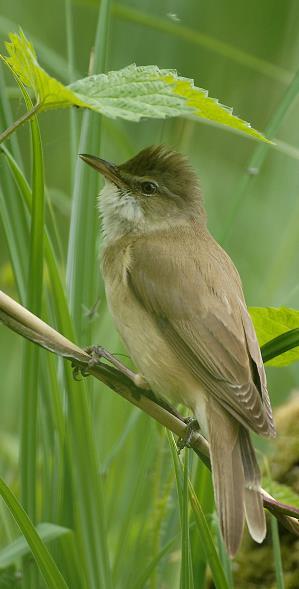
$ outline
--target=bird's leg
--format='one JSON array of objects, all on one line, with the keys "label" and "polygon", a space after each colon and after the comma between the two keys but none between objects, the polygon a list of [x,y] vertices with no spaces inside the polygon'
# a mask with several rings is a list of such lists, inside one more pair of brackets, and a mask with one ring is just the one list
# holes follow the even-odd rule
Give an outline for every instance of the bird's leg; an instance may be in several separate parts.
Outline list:
[{"label": "bird's leg", "polygon": [[180,454],[181,450],[185,448],[186,447],[191,447],[192,440],[194,433],[198,432],[200,429],[198,422],[195,418],[191,417],[187,417],[185,420],[186,426],[187,426],[184,432],[184,436],[183,437],[178,439],[177,442],[178,454]]},{"label": "bird's leg", "polygon": [[[90,354],[90,360],[88,363],[87,372],[88,374],[88,367],[95,366],[100,363],[101,359],[104,358],[110,362],[117,370],[123,374],[133,382],[137,387],[145,390],[150,389],[150,387],[142,375],[134,372],[127,367],[122,363],[112,354],[100,346],[92,346],[85,349],[86,353]],[[84,372],[82,376],[85,376]]]},{"label": "bird's leg", "polygon": [[[134,372],[123,364],[112,354],[100,346],[93,346],[85,348],[85,352],[91,357],[86,367],[80,366],[72,364],[73,368],[73,376],[75,380],[79,380],[78,376],[81,375],[85,377],[89,375],[89,368],[100,364],[101,358],[105,358],[107,360],[120,372],[130,379],[137,388],[144,390],[144,396],[152,400],[156,403],[179,419],[182,419],[181,416],[166,400],[156,396],[143,376],[143,375]],[[140,392],[132,390],[132,392],[139,400],[140,396]],[[187,418],[189,424],[190,418]]]}]

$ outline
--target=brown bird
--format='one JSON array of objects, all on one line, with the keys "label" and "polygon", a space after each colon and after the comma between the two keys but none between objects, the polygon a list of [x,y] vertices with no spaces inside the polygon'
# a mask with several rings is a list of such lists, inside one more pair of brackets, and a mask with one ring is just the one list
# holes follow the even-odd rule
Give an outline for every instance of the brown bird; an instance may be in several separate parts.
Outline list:
[{"label": "brown bird", "polygon": [[138,370],[156,394],[166,399],[184,404],[192,410],[204,436],[209,440],[215,499],[224,541],[231,556],[235,554],[240,544],[245,518],[252,538],[260,543],[267,532],[260,489],[260,473],[249,433],[250,429],[265,437],[276,435],[262,359],[253,325],[246,306],[239,275],[231,259],[209,233],[197,175],[185,157],[162,146],[146,148],[124,164],[116,165],[91,155],[81,155],[82,159],[104,175],[106,182],[99,199],[104,239],[102,266],[108,303],[118,330]]}]

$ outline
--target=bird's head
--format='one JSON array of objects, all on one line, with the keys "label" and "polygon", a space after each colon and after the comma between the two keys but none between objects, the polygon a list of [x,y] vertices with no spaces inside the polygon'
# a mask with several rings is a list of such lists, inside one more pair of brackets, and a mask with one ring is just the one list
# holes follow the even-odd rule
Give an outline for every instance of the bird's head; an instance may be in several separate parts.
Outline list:
[{"label": "bird's head", "polygon": [[139,233],[158,230],[189,222],[192,218],[199,222],[205,222],[205,216],[197,176],[186,157],[163,146],[153,146],[145,149],[126,162],[120,165],[116,165],[94,156],[81,153],[80,157],[104,176],[105,180],[105,185],[100,195],[99,202],[105,236],[107,240],[114,240],[130,232]]}]

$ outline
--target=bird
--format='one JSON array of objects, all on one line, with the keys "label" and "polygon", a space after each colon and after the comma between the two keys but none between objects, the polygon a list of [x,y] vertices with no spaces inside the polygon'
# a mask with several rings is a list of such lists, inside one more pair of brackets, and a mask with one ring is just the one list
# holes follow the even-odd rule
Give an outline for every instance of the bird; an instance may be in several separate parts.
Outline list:
[{"label": "bird", "polygon": [[105,183],[98,200],[102,222],[103,244],[101,254],[101,266],[108,305],[117,329],[140,375],[158,397],[174,403],[181,403],[191,410],[209,444],[215,502],[223,538],[229,555],[234,557],[240,545],[245,520],[251,537],[257,542],[262,542],[266,534],[266,522],[260,490],[261,474],[250,436],[251,431],[264,437],[274,437],[276,433],[263,363],[255,330],[246,305],[240,277],[234,263],[208,230],[206,213],[198,175],[186,156],[164,145],[154,145],[144,149],[124,163],[118,165],[89,154],[80,154],[81,158],[104,176]]}]

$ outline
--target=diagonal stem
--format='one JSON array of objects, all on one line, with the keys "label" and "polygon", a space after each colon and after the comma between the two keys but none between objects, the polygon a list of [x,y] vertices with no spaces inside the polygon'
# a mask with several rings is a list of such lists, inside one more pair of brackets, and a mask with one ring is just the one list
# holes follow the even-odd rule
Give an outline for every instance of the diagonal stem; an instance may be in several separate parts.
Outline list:
[{"label": "diagonal stem", "polygon": [[[247,168],[240,179],[240,181],[233,199],[226,223],[226,226],[221,241],[224,246],[229,238],[245,194],[256,176],[259,172],[267,156],[271,143],[263,143],[259,142],[255,148],[248,162]],[[293,102],[299,93],[299,69],[293,77],[291,82],[285,92],[272,117],[266,127],[264,133],[266,137],[270,140],[274,139],[282,124],[287,113]]]},{"label": "diagonal stem", "polygon": [[[149,415],[180,438],[184,438],[188,429],[183,416],[175,412],[171,412],[153,396],[149,396],[149,391],[140,388],[124,375],[114,368],[103,364],[90,367],[90,356],[83,350],[0,290],[0,320],[9,328],[42,347],[67,359],[78,365],[88,369],[89,373],[127,400]],[[279,502],[262,489],[261,491],[264,505],[282,524],[294,534],[299,536],[299,509]],[[208,441],[199,433],[195,432],[190,442],[190,446],[205,464],[210,468],[209,449]]]},{"label": "diagonal stem", "polygon": [[4,141],[13,133],[23,124],[27,121],[29,121],[40,109],[43,103],[39,102],[31,109],[27,111],[9,127],[4,131],[0,134],[0,144]]}]

